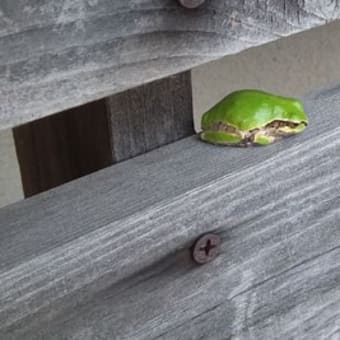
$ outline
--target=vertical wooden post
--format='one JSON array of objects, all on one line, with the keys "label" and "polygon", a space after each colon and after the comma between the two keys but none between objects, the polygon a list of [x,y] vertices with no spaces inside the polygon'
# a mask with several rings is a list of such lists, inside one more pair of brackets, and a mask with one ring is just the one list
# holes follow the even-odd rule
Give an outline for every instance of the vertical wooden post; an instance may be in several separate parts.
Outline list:
[{"label": "vertical wooden post", "polygon": [[114,161],[118,162],[139,155],[163,145],[170,143],[193,134],[192,96],[191,81],[191,75],[189,71],[178,75],[173,76],[133,89],[127,91],[117,95],[107,98],[108,109],[110,124],[112,152]]},{"label": "vertical wooden post", "polygon": [[31,196],[110,165],[127,159],[193,134],[191,79],[190,72],[187,72],[164,79],[91,103],[14,128],[14,136],[25,197]]}]

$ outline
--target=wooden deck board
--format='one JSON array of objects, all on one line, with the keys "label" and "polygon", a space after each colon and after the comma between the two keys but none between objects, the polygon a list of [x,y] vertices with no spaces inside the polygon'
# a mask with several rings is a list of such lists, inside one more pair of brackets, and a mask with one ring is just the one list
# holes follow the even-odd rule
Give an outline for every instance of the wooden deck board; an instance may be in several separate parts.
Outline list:
[{"label": "wooden deck board", "polygon": [[244,2],[237,0],[208,0],[200,9],[190,10],[182,8],[176,0],[117,0],[113,1],[105,0],[63,0],[58,2],[50,0],[3,0],[0,6],[0,129],[11,127],[102,98],[142,84],[186,70],[198,65],[224,56],[323,24],[339,18],[340,10],[336,0],[316,2],[312,0],[298,1],[265,0]]},{"label": "wooden deck board", "polygon": [[[340,286],[340,87],[305,97],[306,108],[310,118],[310,125],[305,133],[268,147],[246,148],[223,148],[202,143],[194,137],[166,146],[0,210],[1,231],[0,246],[0,338],[11,339],[191,339],[335,339],[339,330]],[[197,267],[190,259],[190,246],[202,232],[217,232],[223,239],[220,256],[213,263]]]}]

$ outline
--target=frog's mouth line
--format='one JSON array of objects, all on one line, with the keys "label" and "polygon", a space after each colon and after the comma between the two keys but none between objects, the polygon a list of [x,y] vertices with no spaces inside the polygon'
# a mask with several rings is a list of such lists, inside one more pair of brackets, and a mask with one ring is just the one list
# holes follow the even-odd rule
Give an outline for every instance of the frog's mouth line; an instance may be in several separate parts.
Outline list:
[{"label": "frog's mouth line", "polygon": [[[212,125],[208,130],[217,131],[221,131],[226,132],[240,136],[242,139],[239,144],[240,145],[245,146],[254,144],[255,136],[256,134],[260,133],[264,135],[269,136],[277,140],[290,135],[295,134],[294,129],[298,127],[301,123],[296,123],[280,120],[276,120],[269,123],[262,128],[258,128],[248,131],[250,132],[245,132],[222,122],[217,123]],[[287,131],[282,131],[282,128],[285,128],[285,126],[293,130],[291,132]],[[306,126],[307,126],[307,122],[301,122]]]}]

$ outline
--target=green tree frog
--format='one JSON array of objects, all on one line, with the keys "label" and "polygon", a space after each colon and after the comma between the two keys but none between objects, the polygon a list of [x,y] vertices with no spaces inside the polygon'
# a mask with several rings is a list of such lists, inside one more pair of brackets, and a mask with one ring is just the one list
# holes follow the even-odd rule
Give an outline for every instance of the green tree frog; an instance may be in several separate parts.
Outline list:
[{"label": "green tree frog", "polygon": [[227,96],[203,115],[202,120],[202,131],[199,135],[202,140],[214,144],[246,146],[257,145],[268,145],[283,137],[293,135],[302,132],[308,124],[308,118],[304,111],[302,102],[298,99],[279,96],[257,90],[241,90],[232,93]]}]

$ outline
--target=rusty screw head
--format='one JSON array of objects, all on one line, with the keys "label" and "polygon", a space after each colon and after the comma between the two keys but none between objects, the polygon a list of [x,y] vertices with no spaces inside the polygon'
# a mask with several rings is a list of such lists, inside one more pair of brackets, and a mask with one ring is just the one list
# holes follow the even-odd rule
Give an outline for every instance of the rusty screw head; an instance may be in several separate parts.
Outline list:
[{"label": "rusty screw head", "polygon": [[205,0],[178,0],[180,4],[184,7],[192,9],[192,8],[196,8],[203,4]]},{"label": "rusty screw head", "polygon": [[201,236],[195,243],[192,250],[192,256],[195,262],[199,264],[204,264],[210,262],[215,259],[218,253],[219,247],[221,243],[221,237],[215,234],[209,233]]}]

